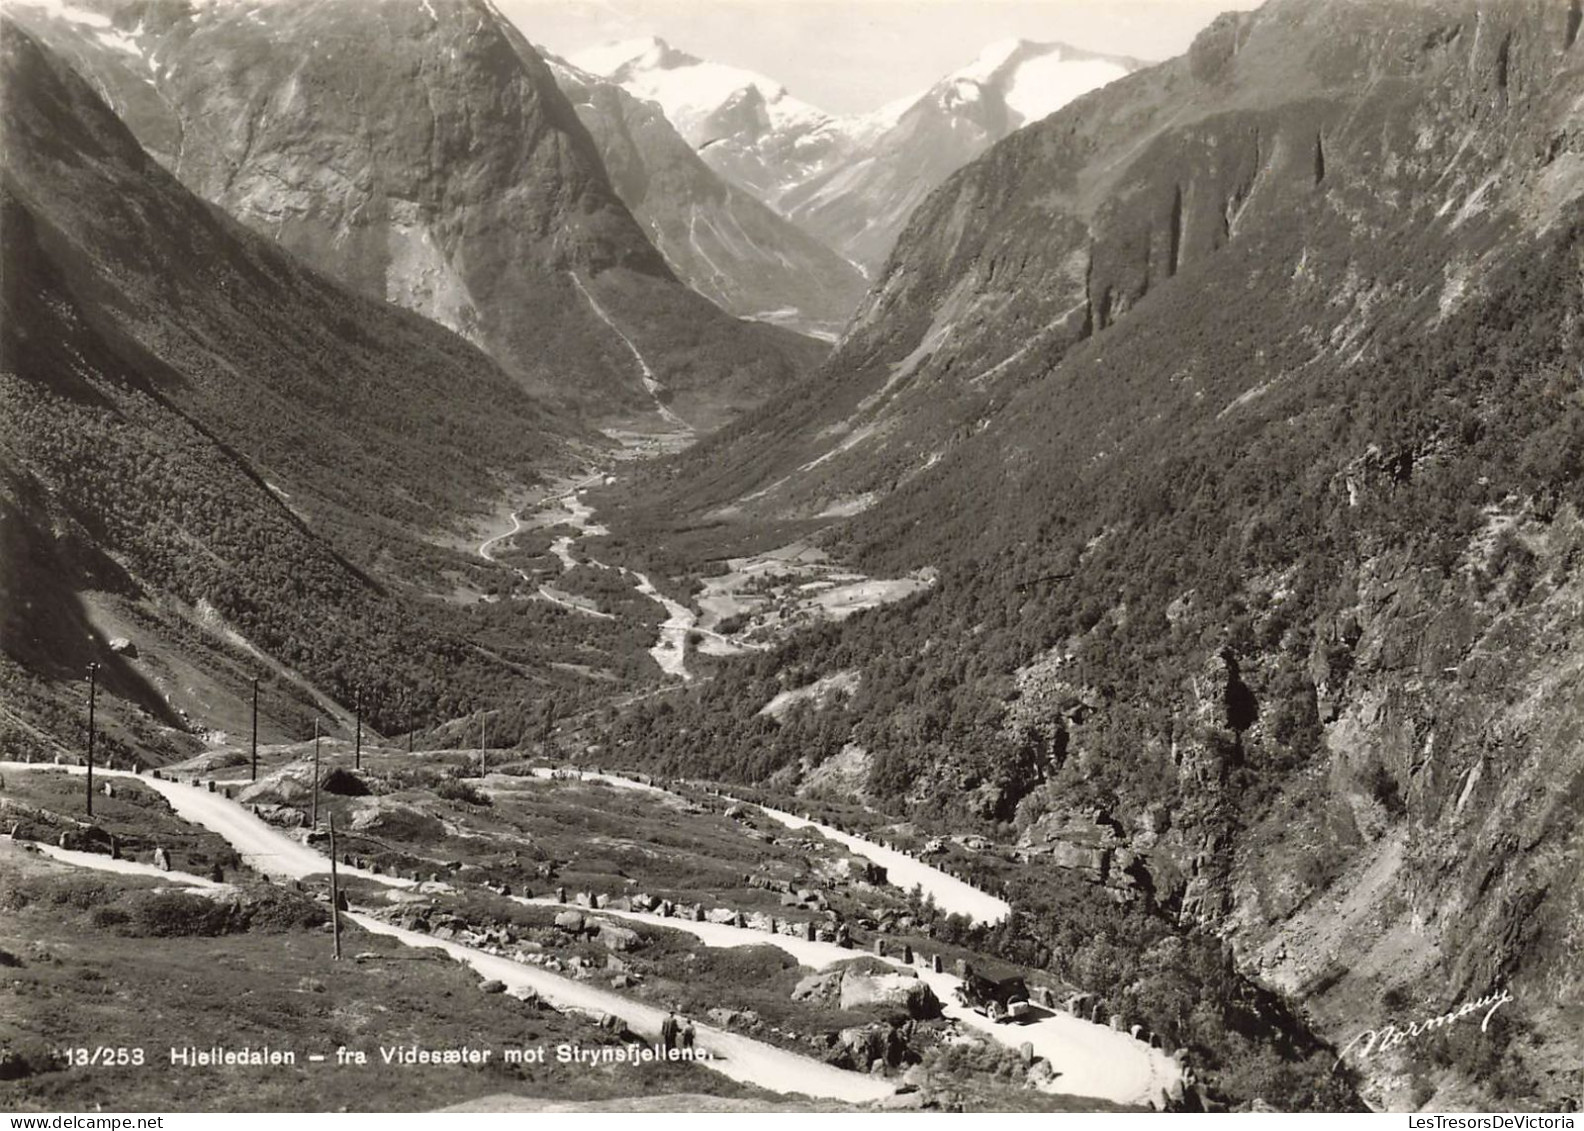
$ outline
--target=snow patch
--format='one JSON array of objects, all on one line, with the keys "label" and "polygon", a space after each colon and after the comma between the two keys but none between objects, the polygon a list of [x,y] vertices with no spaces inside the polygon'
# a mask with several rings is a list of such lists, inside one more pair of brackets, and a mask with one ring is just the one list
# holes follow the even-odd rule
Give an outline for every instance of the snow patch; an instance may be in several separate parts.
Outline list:
[{"label": "snow patch", "polygon": [[1130,71],[1121,64],[1104,60],[1068,60],[1058,51],[1020,63],[1004,96],[1008,107],[1018,113],[1025,123],[1041,119],[1082,96],[1127,75]]},{"label": "snow patch", "polygon": [[586,50],[570,56],[570,63],[590,73],[611,79],[637,98],[658,103],[671,123],[691,144],[698,145],[712,139],[702,136],[705,120],[729,103],[755,91],[762,100],[769,129],[792,132],[817,128],[831,121],[830,115],[790,95],[783,85],[766,76],[742,68],[701,60],[674,49],[659,39],[621,41]]},{"label": "snow patch", "polygon": [[27,0],[27,3],[18,5],[42,11],[52,17],[98,29],[109,29],[113,26],[110,18],[99,13],[77,7],[64,0]]}]

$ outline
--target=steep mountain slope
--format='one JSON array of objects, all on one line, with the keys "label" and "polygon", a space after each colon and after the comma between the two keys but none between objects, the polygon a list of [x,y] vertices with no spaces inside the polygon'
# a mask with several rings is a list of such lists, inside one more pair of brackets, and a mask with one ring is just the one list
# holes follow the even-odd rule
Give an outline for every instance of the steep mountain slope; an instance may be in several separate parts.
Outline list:
[{"label": "steep mountain slope", "polygon": [[[4,317],[0,319],[0,455],[4,464],[4,647],[10,724],[22,713],[56,741],[75,742],[81,722],[57,709],[90,660],[106,665],[105,687],[150,712],[126,717],[126,726],[180,725],[177,707],[205,705],[210,726],[245,717],[240,700],[251,675],[262,675],[271,731],[300,729],[311,709],[339,719],[359,687],[378,699],[377,724],[394,727],[447,692],[507,674],[458,640],[426,629],[383,574],[382,558],[413,553],[426,537],[568,460],[566,430],[479,350],[417,315],[350,293],[192,196],[152,160],[78,76],[7,21],[3,26]],[[113,654],[107,640],[118,635],[133,645]]]},{"label": "steep mountain slope", "polygon": [[869,273],[881,265],[910,213],[946,176],[1022,125],[1040,118],[1086,92],[1123,76],[1141,65],[1135,60],[1097,55],[1058,44],[1012,40],[987,47],[975,61],[922,92],[863,115],[835,118],[791,96],[781,84],[756,73],[698,59],[658,39],[619,42],[580,53],[574,61],[586,70],[605,76],[640,98],[654,100],[712,168],[742,186]]},{"label": "steep mountain slope", "polygon": [[[1275,0],[1255,14],[1222,18],[1181,59],[1131,76],[1014,135],[953,177],[916,212],[871,296],[813,389],[784,399],[677,464],[671,501],[700,500],[710,519],[808,517],[869,506],[828,535],[828,546],[877,574],[934,566],[941,578],[928,596],[798,641],[782,667],[759,658],[624,732],[636,757],[721,775],[763,725],[741,708],[839,671],[859,689],[837,708],[812,711],[773,741],[785,783],[834,753],[869,766],[868,789],[926,821],[981,821],[1025,855],[1012,892],[1040,921],[1023,946],[1064,934],[1057,893],[1076,885],[1228,940],[1242,971],[1290,994],[1336,1046],[1391,1020],[1402,1027],[1505,989],[1508,1014],[1373,1056],[1348,1053],[1382,1105],[1555,1107],[1576,1093],[1580,1034],[1580,745],[1584,375],[1584,57],[1577,11],[1540,0],[1435,0],[1384,6],[1357,0]],[[1111,961],[1076,942],[1052,961],[1079,963],[1117,994],[1143,995],[1151,1027],[1196,1042],[1214,1028],[1158,983],[1156,960]],[[1274,1084],[1222,1078],[1246,1098]]]},{"label": "steep mountain slope", "polygon": [[681,279],[729,312],[833,338],[861,299],[866,286],[863,276],[847,261],[714,172],[676,132],[658,105],[637,99],[622,88],[552,58],[548,60],[560,86],[594,138],[613,187]]},{"label": "steep mountain slope", "polygon": [[605,420],[651,415],[656,407],[625,337],[634,344],[679,413],[698,426],[710,426],[784,382],[814,355],[806,342],[771,328],[738,323],[680,285],[609,186],[594,144],[532,46],[483,0],[445,0],[433,4],[286,1],[261,7],[238,4],[117,3],[106,0],[63,9],[16,5],[16,15],[86,72],[149,150],[191,189],[353,288],[430,316],[483,347],[532,390],[566,400]]}]

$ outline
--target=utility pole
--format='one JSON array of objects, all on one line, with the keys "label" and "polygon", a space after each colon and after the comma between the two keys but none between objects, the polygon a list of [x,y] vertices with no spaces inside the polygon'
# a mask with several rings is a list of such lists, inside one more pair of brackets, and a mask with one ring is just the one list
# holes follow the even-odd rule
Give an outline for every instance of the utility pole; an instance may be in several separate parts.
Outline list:
[{"label": "utility pole", "polygon": [[258,768],[258,714],[259,678],[255,676],[252,680],[252,726],[251,749],[251,780],[257,782]]},{"label": "utility pole", "polygon": [[333,958],[338,960],[342,957],[340,925],[340,901],[338,883],[337,860],[333,812],[329,816],[329,848],[331,871],[331,901],[334,947]]},{"label": "utility pole", "polygon": [[354,769],[359,771],[361,763],[361,741],[362,735],[361,712],[361,693],[359,689],[355,694],[356,730]]},{"label": "utility pole", "polygon": [[317,716],[315,722],[314,756],[313,767],[312,796],[311,822],[313,827],[317,829],[317,819],[320,767],[320,725]]},{"label": "utility pole", "polygon": [[87,751],[86,802],[86,813],[90,818],[93,814],[93,778],[95,731],[96,679],[99,666],[97,662],[89,664],[90,686],[88,721]]}]

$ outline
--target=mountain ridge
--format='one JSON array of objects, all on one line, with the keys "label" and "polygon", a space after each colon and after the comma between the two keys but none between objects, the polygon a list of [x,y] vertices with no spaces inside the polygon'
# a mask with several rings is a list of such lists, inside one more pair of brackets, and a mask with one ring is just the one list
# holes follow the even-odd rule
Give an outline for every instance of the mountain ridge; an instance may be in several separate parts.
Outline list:
[{"label": "mountain ridge", "polygon": [[909,213],[940,181],[1002,137],[1093,88],[1114,80],[1142,65],[1137,60],[1085,51],[1062,44],[1014,40],[988,46],[975,60],[921,91],[864,114],[833,116],[791,96],[783,85],[755,72],[705,61],[654,38],[605,45],[578,54],[583,66],[641,97],[656,100],[705,161],[870,274],[884,259]]}]

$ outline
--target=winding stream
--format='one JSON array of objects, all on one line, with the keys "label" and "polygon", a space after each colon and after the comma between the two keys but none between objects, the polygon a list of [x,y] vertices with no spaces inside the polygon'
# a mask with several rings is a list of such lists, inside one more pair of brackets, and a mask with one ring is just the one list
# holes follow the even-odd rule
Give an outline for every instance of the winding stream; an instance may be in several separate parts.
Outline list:
[{"label": "winding stream", "polygon": [[[578,533],[555,538],[550,548],[565,574],[581,563],[572,554],[572,547],[584,537],[608,535],[608,529],[594,521],[594,510],[582,497],[580,492],[603,478],[603,471],[588,475],[570,487],[511,514],[512,530],[483,540],[476,552],[487,562],[502,565],[494,548],[532,527],[559,525],[573,527]],[[614,571],[631,580],[635,591],[664,608],[668,617],[658,626],[658,640],[648,651],[663,672],[688,681],[694,677],[686,665],[688,635],[695,632],[713,638],[735,652],[751,647],[713,630],[697,627],[698,615],[692,608],[661,593],[647,574],[621,566],[613,566],[588,556],[581,564],[600,569]],[[580,614],[607,620],[616,619],[611,615],[538,582],[527,571],[507,566],[535,589],[539,598]],[[523,520],[530,511],[538,514],[541,521],[530,523]]]}]

